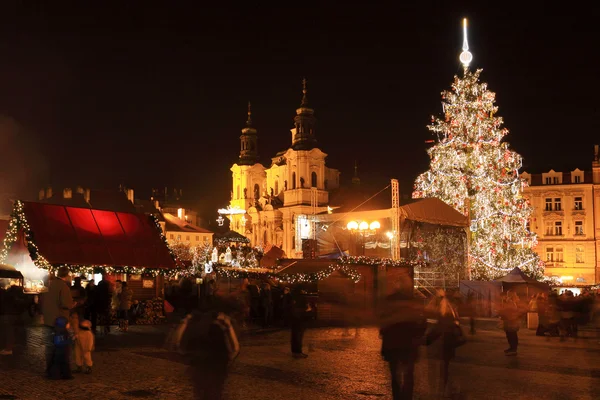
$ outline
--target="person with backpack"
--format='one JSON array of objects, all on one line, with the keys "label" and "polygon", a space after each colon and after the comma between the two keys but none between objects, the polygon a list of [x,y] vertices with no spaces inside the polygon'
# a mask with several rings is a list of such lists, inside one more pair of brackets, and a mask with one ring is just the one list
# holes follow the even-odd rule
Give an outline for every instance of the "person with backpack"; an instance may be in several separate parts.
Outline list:
[{"label": "person with backpack", "polygon": [[194,400],[217,400],[222,399],[223,390],[230,366],[239,353],[240,349],[237,335],[230,317],[223,312],[213,311],[208,314],[197,314],[185,320],[187,333],[183,333],[182,338],[184,345],[178,347],[190,356],[190,373],[194,388]]}]

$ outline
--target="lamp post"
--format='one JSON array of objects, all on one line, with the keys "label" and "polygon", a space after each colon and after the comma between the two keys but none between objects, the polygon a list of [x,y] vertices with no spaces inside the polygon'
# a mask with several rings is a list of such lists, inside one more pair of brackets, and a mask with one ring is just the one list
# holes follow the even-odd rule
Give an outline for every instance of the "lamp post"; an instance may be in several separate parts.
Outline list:
[{"label": "lamp post", "polygon": [[361,239],[361,246],[362,250],[361,252],[364,257],[365,253],[365,237],[371,233],[375,233],[379,229],[381,225],[378,221],[374,221],[370,223],[366,221],[356,222],[358,221],[350,221],[347,225],[347,229],[354,234],[360,235]]}]

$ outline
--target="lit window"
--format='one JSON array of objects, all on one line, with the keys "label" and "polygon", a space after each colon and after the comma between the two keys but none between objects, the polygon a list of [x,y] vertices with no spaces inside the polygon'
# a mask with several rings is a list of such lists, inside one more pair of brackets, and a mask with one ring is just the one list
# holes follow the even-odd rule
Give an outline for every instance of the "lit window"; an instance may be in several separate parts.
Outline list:
[{"label": "lit window", "polygon": [[563,248],[561,247],[557,247],[555,253],[555,255],[554,260],[557,262],[563,262]]},{"label": "lit window", "polygon": [[574,200],[574,209],[577,210],[583,210],[583,204],[582,197],[575,197]]},{"label": "lit window", "polygon": [[554,260],[554,248],[552,247],[547,247],[546,250],[546,261],[549,262],[553,262]]},{"label": "lit window", "polygon": [[546,198],[545,201],[545,211],[552,211],[552,199],[550,198]]},{"label": "lit window", "polygon": [[188,234],[186,237],[186,241],[190,241],[190,237]]},{"label": "lit window", "polygon": [[583,225],[583,221],[575,221],[575,235],[582,235],[584,234]]},{"label": "lit window", "polygon": [[173,240],[174,238],[174,234],[170,234],[170,239]]},{"label": "lit window", "polygon": [[197,243],[199,240],[200,242],[200,236],[197,235],[195,239]]},{"label": "lit window", "polygon": [[177,239],[175,240],[180,241],[181,241],[181,235],[177,235]]},{"label": "lit window", "polygon": [[203,237],[203,242],[206,243],[208,242],[208,237],[206,236]]},{"label": "lit window", "polygon": [[559,198],[555,198],[554,201],[554,210],[557,211],[561,211],[561,199]]},{"label": "lit window", "polygon": [[554,224],[551,222],[546,222],[545,227],[545,234],[549,236],[549,235],[553,235],[554,231]]},{"label": "lit window", "polygon": [[584,263],[584,247],[582,246],[576,246],[575,257],[576,264],[577,263]]},{"label": "lit window", "polygon": [[556,221],[554,224],[554,234],[557,236],[561,236],[562,234],[562,222],[560,221]]}]

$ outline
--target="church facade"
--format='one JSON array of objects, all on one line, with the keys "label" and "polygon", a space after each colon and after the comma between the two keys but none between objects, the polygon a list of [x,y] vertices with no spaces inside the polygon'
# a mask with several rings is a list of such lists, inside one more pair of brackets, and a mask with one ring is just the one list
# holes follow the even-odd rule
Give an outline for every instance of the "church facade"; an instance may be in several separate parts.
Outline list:
[{"label": "church facade", "polygon": [[339,187],[340,171],[326,166],[327,154],[318,148],[316,137],[316,120],[313,109],[308,104],[306,81],[304,79],[302,100],[294,118],[294,126],[291,130],[291,140],[289,148],[278,153],[272,158],[270,166],[266,167],[259,163],[258,142],[258,132],[252,125],[250,103],[248,109],[248,119],[240,137],[241,146],[238,161],[231,167],[232,175],[232,188],[230,208],[244,210],[246,214],[238,213],[230,214],[230,229],[248,237],[252,246],[260,246],[274,245],[280,247],[289,258],[301,258],[303,243],[316,237],[314,215],[326,210],[329,203],[329,191]]}]

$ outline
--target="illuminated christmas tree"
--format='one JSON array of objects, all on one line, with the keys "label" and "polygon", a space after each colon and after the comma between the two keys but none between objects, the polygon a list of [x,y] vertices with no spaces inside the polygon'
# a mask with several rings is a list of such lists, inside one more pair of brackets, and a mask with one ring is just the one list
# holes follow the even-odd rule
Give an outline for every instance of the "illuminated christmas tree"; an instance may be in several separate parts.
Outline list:
[{"label": "illuminated christmas tree", "polygon": [[543,275],[543,266],[533,248],[537,242],[536,237],[529,229],[528,223],[532,213],[532,208],[528,200],[521,195],[527,181],[520,178],[518,172],[522,164],[520,155],[509,149],[508,143],[502,141],[509,131],[502,126],[503,122],[501,117],[496,116],[495,94],[487,89],[487,84],[479,81],[481,70],[473,72],[467,68],[473,56],[468,51],[465,19],[464,26],[465,33],[463,48],[460,58],[464,67],[463,78],[455,77],[451,89],[442,93],[443,118],[432,117],[432,124],[427,127],[436,138],[435,145],[428,150],[431,161],[430,170],[420,175],[415,182],[413,198],[437,197],[469,217],[471,221],[469,248],[469,260],[472,279],[493,279],[506,274],[517,266],[531,277],[541,279]]}]

